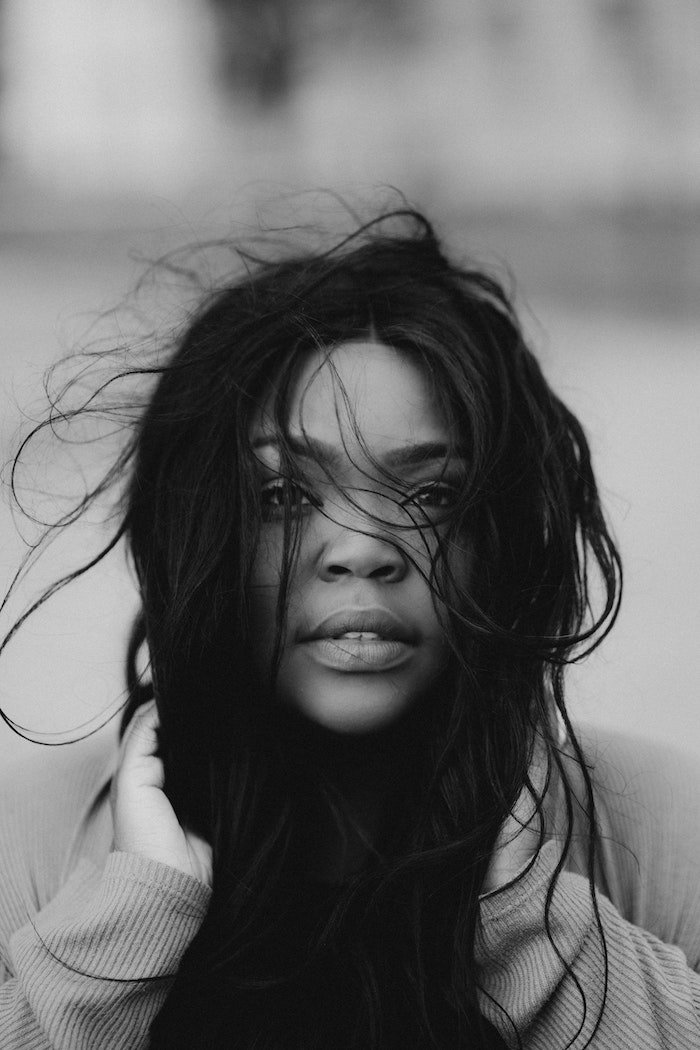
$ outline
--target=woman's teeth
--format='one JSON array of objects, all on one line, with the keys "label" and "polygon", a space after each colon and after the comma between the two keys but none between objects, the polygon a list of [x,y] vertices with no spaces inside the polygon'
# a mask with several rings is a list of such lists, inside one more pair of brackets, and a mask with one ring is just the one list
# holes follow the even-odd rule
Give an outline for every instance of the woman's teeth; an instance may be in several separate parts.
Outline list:
[{"label": "woman's teeth", "polygon": [[353,639],[376,640],[381,640],[382,636],[374,632],[349,631],[335,637],[338,639]]}]

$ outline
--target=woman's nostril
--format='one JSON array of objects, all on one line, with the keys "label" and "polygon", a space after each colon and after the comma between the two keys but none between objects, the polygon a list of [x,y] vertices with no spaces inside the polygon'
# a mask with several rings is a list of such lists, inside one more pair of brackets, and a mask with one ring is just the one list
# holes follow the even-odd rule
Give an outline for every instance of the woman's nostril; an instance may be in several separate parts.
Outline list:
[{"label": "woman's nostril", "polygon": [[376,568],[369,575],[374,578],[383,579],[396,576],[398,573],[398,567],[395,565],[391,565],[387,564]]},{"label": "woman's nostril", "polygon": [[345,575],[350,573],[350,569],[342,565],[336,564],[330,564],[327,569],[328,573],[334,576],[340,576]]},{"label": "woman's nostril", "polygon": [[357,576],[387,583],[400,580],[406,575],[407,563],[400,550],[378,537],[361,533],[343,531],[334,536],[322,554],[318,569],[325,578],[334,580],[347,576]]}]

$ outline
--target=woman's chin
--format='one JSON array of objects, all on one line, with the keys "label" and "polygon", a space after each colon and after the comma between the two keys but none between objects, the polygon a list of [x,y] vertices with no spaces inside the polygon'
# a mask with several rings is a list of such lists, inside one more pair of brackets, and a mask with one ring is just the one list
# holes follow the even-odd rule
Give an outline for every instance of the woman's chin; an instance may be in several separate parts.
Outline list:
[{"label": "woman's chin", "polygon": [[345,735],[359,735],[378,732],[391,726],[398,722],[411,705],[411,700],[394,690],[378,691],[366,687],[355,690],[347,688],[335,693],[290,695],[283,697],[284,702],[307,720],[330,731]]}]

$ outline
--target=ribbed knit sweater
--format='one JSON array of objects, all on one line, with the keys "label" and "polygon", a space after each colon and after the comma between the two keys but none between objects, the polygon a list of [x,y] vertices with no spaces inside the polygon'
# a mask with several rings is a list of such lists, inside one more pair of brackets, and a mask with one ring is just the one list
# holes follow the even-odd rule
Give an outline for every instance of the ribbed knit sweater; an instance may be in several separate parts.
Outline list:
[{"label": "ribbed knit sweater", "polygon": [[[511,1047],[542,1050],[590,1045],[600,1050],[698,1050],[700,1045],[700,774],[695,760],[649,743],[600,733],[586,736],[585,750],[592,767],[603,843],[594,876],[607,953],[608,985],[603,1013],[603,954],[586,871],[587,845],[583,815],[575,805],[574,840],[551,903],[549,939],[543,922],[547,891],[562,850],[556,837],[545,845],[532,867],[515,883],[483,898],[476,950],[483,988],[481,1007]],[[194,879],[155,861],[112,850],[112,828],[106,788],[114,758],[99,756],[77,762],[67,748],[40,752],[32,766],[4,786],[0,808],[0,1047],[4,1050],[137,1050],[148,1046],[148,1028],[167,994],[171,978],[207,909],[210,890]]]}]

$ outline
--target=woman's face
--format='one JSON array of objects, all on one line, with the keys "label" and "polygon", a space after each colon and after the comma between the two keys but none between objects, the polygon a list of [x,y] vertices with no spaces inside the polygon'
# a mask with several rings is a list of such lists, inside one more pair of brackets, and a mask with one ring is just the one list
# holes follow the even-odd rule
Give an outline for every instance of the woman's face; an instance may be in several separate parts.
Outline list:
[{"label": "woman's face", "polygon": [[[283,562],[285,494],[300,519],[300,543],[289,586],[286,620],[276,687],[278,699],[324,727],[343,733],[369,732],[392,724],[422,695],[445,666],[447,648],[429,585],[421,573],[429,575],[440,519],[448,511],[464,474],[464,460],[448,452],[452,442],[420,368],[404,355],[380,343],[343,343],[331,351],[330,365],[322,353],[311,353],[300,369],[291,393],[288,438],[295,451],[300,480],[296,485],[280,473],[279,441],[269,414],[261,410],[251,436],[260,471],[265,522],[253,573],[253,630],[255,656],[261,668],[270,668],[276,632],[276,606]],[[463,577],[469,566],[465,550],[450,552],[450,569]],[[392,473],[393,485],[372,462]]]}]

